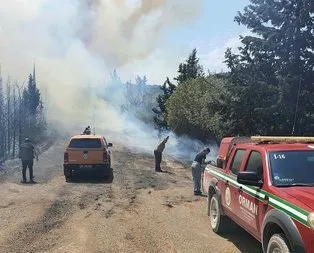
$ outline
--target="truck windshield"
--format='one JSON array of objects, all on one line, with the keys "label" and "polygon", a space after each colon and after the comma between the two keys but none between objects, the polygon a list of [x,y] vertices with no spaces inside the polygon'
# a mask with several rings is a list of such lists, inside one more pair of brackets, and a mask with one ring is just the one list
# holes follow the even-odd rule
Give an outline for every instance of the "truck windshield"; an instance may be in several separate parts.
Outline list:
[{"label": "truck windshield", "polygon": [[80,138],[82,139],[72,139],[69,145],[69,148],[87,149],[90,148],[101,148],[101,143],[100,139],[84,138]]},{"label": "truck windshield", "polygon": [[281,187],[298,186],[314,186],[314,151],[302,150],[295,150],[291,151],[275,151],[269,152],[269,159],[270,163],[272,180],[275,186]]}]

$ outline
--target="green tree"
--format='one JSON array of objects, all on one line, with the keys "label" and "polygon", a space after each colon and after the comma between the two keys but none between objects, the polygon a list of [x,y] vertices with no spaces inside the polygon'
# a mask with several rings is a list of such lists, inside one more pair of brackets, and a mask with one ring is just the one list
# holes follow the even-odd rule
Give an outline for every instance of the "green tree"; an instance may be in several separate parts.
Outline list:
[{"label": "green tree", "polygon": [[43,132],[46,128],[46,123],[44,119],[44,115],[43,104],[41,100],[41,95],[36,83],[35,68],[33,74],[34,75],[30,74],[28,80],[28,84],[26,88],[24,88],[22,101],[23,107],[23,118],[21,122],[23,126],[23,135],[32,138],[34,142],[39,142],[44,132]]},{"label": "green tree", "polygon": [[155,125],[160,129],[168,129],[169,127],[167,121],[167,117],[166,102],[170,97],[173,93],[176,88],[174,84],[170,82],[169,78],[167,77],[166,81],[164,83],[160,88],[162,90],[162,94],[161,94],[156,98],[157,104],[158,105],[151,110],[155,113],[154,119]]},{"label": "green tree", "polygon": [[230,77],[234,87],[234,91],[238,100],[232,107],[234,115],[245,122],[246,127],[235,126],[244,134],[250,134],[260,130],[263,134],[290,134],[298,121],[297,127],[293,133],[300,134],[314,134],[314,129],[312,108],[314,89],[313,83],[314,77],[314,41],[312,32],[314,28],[313,16],[314,12],[313,0],[285,0],[281,1],[271,0],[251,0],[251,4],[235,17],[235,21],[251,30],[254,35],[241,37],[242,44],[239,55],[232,54],[229,49],[226,53],[226,61],[231,71]]},{"label": "green tree", "polygon": [[[162,87],[161,85],[162,94],[157,97],[157,107],[152,108],[155,114],[154,121],[156,126],[161,129],[165,129],[169,128],[167,121],[167,117],[166,104],[167,101],[175,90],[177,86],[170,81],[168,77]],[[178,69],[178,76],[173,79],[177,81],[177,85],[179,85],[185,82],[190,79],[194,79],[199,77],[204,76],[203,67],[199,63],[199,59],[197,56],[197,50],[193,48],[193,50],[190,54],[187,59],[184,63],[180,63]]]},{"label": "green tree", "polygon": [[28,87],[25,89],[24,90],[23,97],[25,105],[31,115],[36,115],[38,109],[40,105],[40,92],[38,88],[37,89],[36,81],[30,73],[28,81]]},{"label": "green tree", "polygon": [[224,79],[213,76],[209,76],[207,77],[199,77],[195,79],[190,79],[178,86],[175,91],[166,103],[167,118],[169,125],[177,135],[186,135],[204,141],[211,139],[221,138],[228,130],[229,125],[231,122],[226,116],[226,111],[232,98],[232,94],[228,90],[227,84]]},{"label": "green tree", "polygon": [[271,133],[273,134],[279,131],[277,123],[280,119],[278,103],[281,99],[282,92],[277,84],[278,82],[271,71],[268,70],[259,63],[258,62],[250,61],[250,63],[243,62],[243,60],[232,54],[230,50],[227,50],[226,55],[226,62],[231,71],[228,76],[228,85],[229,91],[233,94],[233,98],[230,102],[228,112],[229,118],[234,119],[228,130],[228,135],[246,135],[266,133]]},{"label": "green tree", "polygon": [[5,127],[4,110],[4,98],[3,83],[2,79],[1,66],[0,67],[0,161],[1,161],[5,154]]},{"label": "green tree", "polygon": [[189,79],[194,79],[196,78],[204,75],[203,68],[199,63],[199,59],[197,56],[197,50],[195,49],[193,49],[185,63],[180,63],[178,70],[179,75],[173,79],[177,81],[178,85],[183,83]]}]

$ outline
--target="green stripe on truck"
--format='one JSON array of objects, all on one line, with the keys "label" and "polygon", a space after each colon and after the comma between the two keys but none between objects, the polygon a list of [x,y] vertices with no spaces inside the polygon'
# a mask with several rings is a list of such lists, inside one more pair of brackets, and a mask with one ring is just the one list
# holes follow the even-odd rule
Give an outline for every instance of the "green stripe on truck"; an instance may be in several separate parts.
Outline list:
[{"label": "green stripe on truck", "polygon": [[309,225],[307,219],[309,212],[293,204],[274,195],[263,190],[258,191],[258,188],[250,186],[246,186],[238,183],[234,178],[227,175],[226,174],[214,169],[210,169],[206,168],[206,171],[213,176],[214,176],[223,180],[227,180],[235,187],[242,187],[242,190],[251,196],[261,201],[265,200],[265,196],[268,196],[269,200],[269,205],[276,209],[282,211],[288,215],[301,223],[306,226],[309,227]]}]

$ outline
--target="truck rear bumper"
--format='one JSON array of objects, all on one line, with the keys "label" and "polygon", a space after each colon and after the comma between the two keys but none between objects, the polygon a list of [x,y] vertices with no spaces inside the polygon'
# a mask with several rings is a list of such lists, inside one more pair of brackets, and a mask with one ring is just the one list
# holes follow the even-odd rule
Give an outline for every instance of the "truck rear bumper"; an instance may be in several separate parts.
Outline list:
[{"label": "truck rear bumper", "polygon": [[111,169],[109,165],[109,164],[69,164],[64,164],[63,166],[65,175],[68,175],[73,172],[78,172],[82,171],[86,172],[87,171],[96,172],[100,172],[105,175],[110,175],[112,170]]}]

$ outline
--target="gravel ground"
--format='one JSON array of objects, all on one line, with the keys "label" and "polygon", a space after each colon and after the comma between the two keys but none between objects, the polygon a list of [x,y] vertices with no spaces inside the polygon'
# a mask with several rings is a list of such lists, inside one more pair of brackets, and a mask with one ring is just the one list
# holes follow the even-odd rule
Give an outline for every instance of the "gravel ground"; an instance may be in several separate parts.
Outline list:
[{"label": "gravel ground", "polygon": [[113,159],[114,181],[110,182],[98,180],[96,176],[84,172],[71,182],[65,182],[62,165],[64,142],[58,142],[46,151],[40,157],[39,161],[35,163],[34,172],[37,184],[20,184],[21,172],[18,161],[13,161],[7,164],[7,170],[2,169],[0,176],[0,253],[19,252],[41,252],[70,253],[107,252],[238,252],[261,252],[261,246],[256,240],[237,226],[233,226],[227,234],[217,235],[211,231],[208,218],[206,214],[207,197],[197,197],[192,195],[191,173],[181,164],[168,158],[162,163],[166,173],[155,173],[153,169],[154,161],[152,156],[139,153],[132,153],[130,149],[117,145],[112,149]]}]

